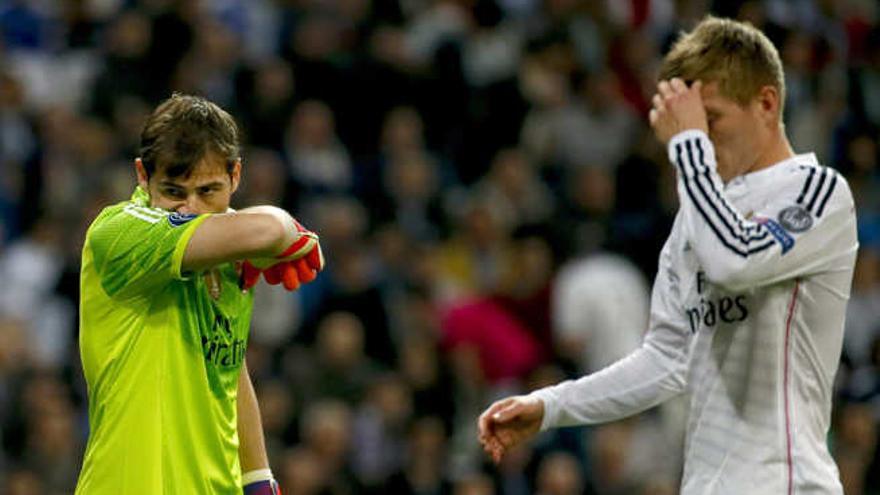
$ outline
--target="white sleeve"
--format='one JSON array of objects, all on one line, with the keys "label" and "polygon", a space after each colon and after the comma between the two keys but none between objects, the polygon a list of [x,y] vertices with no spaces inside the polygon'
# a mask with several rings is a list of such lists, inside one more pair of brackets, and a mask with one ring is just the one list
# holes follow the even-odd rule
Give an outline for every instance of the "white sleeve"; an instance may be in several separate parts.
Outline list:
[{"label": "white sleeve", "polygon": [[853,251],[857,249],[854,205],[849,188],[844,178],[828,167],[805,166],[780,180],[778,193],[764,206],[748,219],[732,205],[726,196],[716,166],[714,147],[706,134],[698,130],[687,130],[673,137],[668,144],[669,159],[678,170],[678,192],[683,220],[683,234],[689,242],[709,280],[731,291],[738,291],[762,286],[793,278],[846,267]]},{"label": "white sleeve", "polygon": [[576,380],[571,380],[535,391],[529,394],[542,400],[545,410],[541,427],[543,431],[549,428],[611,421],[638,413],[662,402],[684,391],[686,384],[691,334],[679,304],[678,277],[672,268],[667,244],[661,256],[660,265],[652,293],[650,324],[641,347],[622,359],[599,371]]}]

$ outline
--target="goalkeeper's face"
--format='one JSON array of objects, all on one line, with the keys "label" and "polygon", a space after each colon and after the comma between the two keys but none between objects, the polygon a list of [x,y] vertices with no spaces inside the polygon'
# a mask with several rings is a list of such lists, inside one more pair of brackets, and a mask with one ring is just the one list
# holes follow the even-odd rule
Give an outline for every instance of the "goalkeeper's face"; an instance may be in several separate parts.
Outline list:
[{"label": "goalkeeper's face", "polygon": [[196,163],[188,173],[173,177],[168,176],[165,169],[159,166],[152,176],[148,177],[140,159],[135,160],[139,185],[149,193],[151,200],[151,206],[185,214],[224,213],[228,210],[232,193],[237,189],[240,180],[241,162],[236,162],[230,171],[226,162],[220,156],[209,153]]}]

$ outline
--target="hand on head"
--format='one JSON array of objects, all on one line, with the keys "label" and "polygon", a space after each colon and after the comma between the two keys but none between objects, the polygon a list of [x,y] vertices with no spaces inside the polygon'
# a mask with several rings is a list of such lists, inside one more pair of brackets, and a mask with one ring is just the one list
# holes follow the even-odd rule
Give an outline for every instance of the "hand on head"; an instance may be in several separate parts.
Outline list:
[{"label": "hand on head", "polygon": [[688,87],[682,79],[674,78],[668,81],[659,81],[658,86],[658,91],[653,97],[652,101],[653,107],[649,113],[649,121],[659,141],[665,144],[674,136],[683,131],[691,129],[698,129],[708,133],[708,126],[706,114],[701,95],[702,81],[697,80]]}]

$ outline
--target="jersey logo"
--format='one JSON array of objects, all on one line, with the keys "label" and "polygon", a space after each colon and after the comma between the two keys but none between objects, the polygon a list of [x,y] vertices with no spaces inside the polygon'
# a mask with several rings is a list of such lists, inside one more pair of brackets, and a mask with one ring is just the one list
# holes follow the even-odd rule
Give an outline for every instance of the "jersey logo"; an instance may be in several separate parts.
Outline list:
[{"label": "jersey logo", "polygon": [[787,230],[794,233],[801,233],[811,228],[813,224],[813,219],[811,213],[801,206],[797,205],[785,208],[779,212],[778,219],[779,223]]},{"label": "jersey logo", "polygon": [[794,246],[795,242],[794,238],[784,229],[782,225],[771,219],[764,217],[756,217],[754,220],[765,227],[781,246],[783,255],[789,251]]},{"label": "jersey logo", "polygon": [[176,212],[169,214],[167,218],[170,225],[176,227],[184,224],[194,219],[199,215],[195,214],[184,214]]}]

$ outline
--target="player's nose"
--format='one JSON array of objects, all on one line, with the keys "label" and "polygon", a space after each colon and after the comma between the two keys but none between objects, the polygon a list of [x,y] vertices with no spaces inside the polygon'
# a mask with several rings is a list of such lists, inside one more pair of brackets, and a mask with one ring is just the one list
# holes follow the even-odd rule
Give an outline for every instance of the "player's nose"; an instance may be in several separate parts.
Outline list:
[{"label": "player's nose", "polygon": [[190,197],[184,202],[178,205],[175,209],[178,213],[185,215],[194,214],[198,214],[199,212],[194,198]]}]

